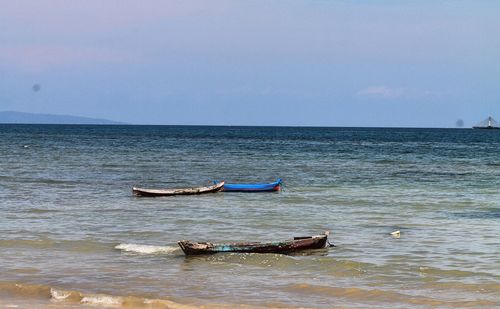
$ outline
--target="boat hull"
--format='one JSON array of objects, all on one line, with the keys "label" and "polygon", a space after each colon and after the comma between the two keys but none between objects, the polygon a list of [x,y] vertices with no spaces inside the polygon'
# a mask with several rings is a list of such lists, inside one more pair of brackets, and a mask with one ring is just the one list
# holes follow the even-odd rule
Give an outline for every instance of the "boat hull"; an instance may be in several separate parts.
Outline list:
[{"label": "boat hull", "polygon": [[196,195],[200,194],[213,193],[221,191],[224,185],[224,181],[210,186],[195,188],[173,189],[152,189],[138,188],[134,187],[132,190],[135,196],[148,197],[169,196],[182,195]]},{"label": "boat hull", "polygon": [[272,192],[281,190],[281,186],[282,182],[280,178],[278,180],[272,183],[265,183],[243,184],[225,184],[223,188],[224,193],[225,192]]},{"label": "boat hull", "polygon": [[290,241],[276,242],[268,242],[264,243],[256,242],[227,243],[223,244],[216,244],[205,242],[192,242],[184,240],[177,242],[185,254],[186,255],[196,255],[234,252],[239,253],[279,253],[284,254],[304,250],[325,248],[327,244],[329,232],[325,232],[324,234],[306,237],[297,237]]}]

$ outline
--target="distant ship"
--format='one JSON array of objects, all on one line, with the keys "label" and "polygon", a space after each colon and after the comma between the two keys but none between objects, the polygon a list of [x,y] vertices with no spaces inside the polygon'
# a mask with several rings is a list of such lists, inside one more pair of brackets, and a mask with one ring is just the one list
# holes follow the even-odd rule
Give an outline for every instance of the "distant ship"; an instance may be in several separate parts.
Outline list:
[{"label": "distant ship", "polygon": [[473,129],[500,129],[500,124],[496,121],[491,117],[491,116],[479,123],[475,126],[473,126]]}]

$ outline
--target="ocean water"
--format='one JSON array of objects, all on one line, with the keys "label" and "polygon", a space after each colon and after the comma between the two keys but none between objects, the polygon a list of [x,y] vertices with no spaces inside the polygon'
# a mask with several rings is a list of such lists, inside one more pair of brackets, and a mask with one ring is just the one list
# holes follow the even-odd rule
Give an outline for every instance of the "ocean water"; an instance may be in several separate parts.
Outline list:
[{"label": "ocean water", "polygon": [[[238,305],[245,307],[382,308],[475,307],[491,308],[500,306],[500,131],[461,129],[303,128],[269,127],[6,125],[0,125],[0,306],[72,308],[88,305],[99,307],[185,308],[195,306],[232,308]],[[330,240],[336,247],[290,255],[266,254],[218,254],[209,256],[185,257],[175,243],[182,239],[197,241],[250,241],[283,240],[296,236],[317,234],[330,230]],[[131,186],[166,188],[208,185],[217,179],[232,182],[269,182],[279,177],[285,181],[283,192],[257,194],[231,193],[155,198],[132,197]],[[389,234],[397,229],[402,233],[398,239]]]}]

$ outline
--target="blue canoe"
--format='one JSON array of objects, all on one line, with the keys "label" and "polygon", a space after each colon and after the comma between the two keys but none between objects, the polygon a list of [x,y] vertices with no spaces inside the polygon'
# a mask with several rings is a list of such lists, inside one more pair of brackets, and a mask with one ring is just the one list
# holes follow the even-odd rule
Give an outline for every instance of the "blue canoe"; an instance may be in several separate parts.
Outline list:
[{"label": "blue canoe", "polygon": [[264,183],[242,184],[235,184],[225,183],[223,187],[222,191],[231,192],[264,192],[279,191],[282,183],[282,179],[278,179],[274,182],[270,183]]}]

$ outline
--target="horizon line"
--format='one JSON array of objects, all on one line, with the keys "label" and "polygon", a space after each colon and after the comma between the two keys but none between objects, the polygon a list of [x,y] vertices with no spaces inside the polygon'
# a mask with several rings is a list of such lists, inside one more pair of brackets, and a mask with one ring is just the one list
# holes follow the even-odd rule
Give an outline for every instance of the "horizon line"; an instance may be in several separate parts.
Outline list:
[{"label": "horizon line", "polygon": [[212,124],[147,124],[125,123],[95,124],[95,123],[42,123],[0,122],[0,125],[49,125],[72,126],[166,126],[189,127],[259,127],[266,128],[264,127],[275,128],[348,128],[382,129],[473,129],[473,127],[426,127],[410,126],[406,127],[396,126],[335,126],[313,125],[250,125]]}]

